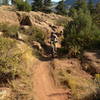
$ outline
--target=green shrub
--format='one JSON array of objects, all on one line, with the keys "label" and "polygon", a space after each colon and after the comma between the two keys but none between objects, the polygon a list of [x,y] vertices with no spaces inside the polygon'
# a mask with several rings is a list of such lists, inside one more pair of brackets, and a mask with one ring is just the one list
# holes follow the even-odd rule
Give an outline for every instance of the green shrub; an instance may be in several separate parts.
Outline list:
[{"label": "green shrub", "polygon": [[1,58],[0,56],[0,74],[11,74],[11,76],[14,76],[18,74],[19,72],[18,71],[20,70],[18,70],[20,59],[19,61],[18,55],[13,55],[15,56],[9,57],[2,58],[4,57]]},{"label": "green shrub", "polygon": [[66,18],[61,18],[57,20],[56,20],[55,24],[58,26],[65,26],[68,21],[68,19]]},{"label": "green shrub", "polygon": [[[20,67],[20,55],[22,54],[18,53],[15,53],[14,49],[16,45],[16,42],[8,38],[6,38],[0,37],[0,79],[2,79],[1,82],[4,78],[4,80],[8,79],[7,80],[12,77],[12,78],[16,76],[17,75],[19,75],[20,70],[21,72]],[[3,76],[6,75],[5,77]]]},{"label": "green shrub", "polygon": [[15,25],[2,24],[0,24],[0,31],[4,32],[4,36],[7,37],[11,37],[18,38],[17,33],[19,29],[19,27]]},{"label": "green shrub", "polygon": [[88,14],[83,12],[81,9],[76,13],[78,13],[76,17],[72,19],[74,20],[70,22],[65,26],[64,33],[64,40],[62,42],[63,47],[67,50],[65,51],[69,51],[67,52],[71,55],[77,56],[76,55],[81,53],[84,49],[90,49],[94,47],[95,47],[95,43],[97,45],[99,43],[100,43],[99,41],[100,37],[100,33],[97,27],[98,26],[95,26],[89,13]]},{"label": "green shrub", "polygon": [[30,5],[29,5],[27,1],[20,0],[16,0],[15,2],[16,6],[19,11],[31,11],[32,9]]},{"label": "green shrub", "polygon": [[3,23],[1,24],[0,22],[0,31],[2,32],[6,32],[4,31],[8,30],[8,25]]},{"label": "green shrub", "polygon": [[6,38],[0,37],[0,56],[5,57],[6,57],[10,49],[13,48],[15,44],[14,41],[11,40]]},{"label": "green shrub", "polygon": [[95,25],[93,25],[91,30],[92,32],[92,43],[91,41],[92,48],[99,49],[100,49],[100,32],[99,28]]},{"label": "green shrub", "polygon": [[26,33],[24,34],[28,34],[29,35],[28,42],[32,43],[32,41],[36,41],[42,44],[44,44],[45,34],[45,32],[44,32],[40,29],[36,27],[32,27],[24,32]]},{"label": "green shrub", "polygon": [[67,13],[66,6],[64,2],[64,0],[62,0],[58,2],[58,4],[55,9],[56,9],[57,13],[62,15],[66,15]]}]

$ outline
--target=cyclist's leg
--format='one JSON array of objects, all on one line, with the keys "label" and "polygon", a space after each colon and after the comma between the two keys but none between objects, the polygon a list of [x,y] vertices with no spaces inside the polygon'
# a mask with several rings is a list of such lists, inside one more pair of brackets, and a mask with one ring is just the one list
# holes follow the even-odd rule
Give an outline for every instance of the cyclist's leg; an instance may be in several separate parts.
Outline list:
[{"label": "cyclist's leg", "polygon": [[56,43],[54,43],[54,49],[55,55],[57,52],[57,50]]},{"label": "cyclist's leg", "polygon": [[55,50],[55,45],[53,43],[53,53],[54,55],[56,51]]},{"label": "cyclist's leg", "polygon": [[53,58],[55,53],[55,48],[54,43],[55,42],[51,41],[51,53]]}]

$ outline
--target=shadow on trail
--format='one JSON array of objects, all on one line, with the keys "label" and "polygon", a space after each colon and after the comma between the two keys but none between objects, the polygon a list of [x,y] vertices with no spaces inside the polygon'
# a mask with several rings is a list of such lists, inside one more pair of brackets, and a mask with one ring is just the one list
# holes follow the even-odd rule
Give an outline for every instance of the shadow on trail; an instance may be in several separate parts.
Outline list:
[{"label": "shadow on trail", "polygon": [[54,59],[51,54],[52,54],[52,50],[51,46],[49,46],[45,44],[43,46],[42,44],[43,50],[44,53],[42,54],[40,54],[39,60],[44,61],[52,61]]},{"label": "shadow on trail", "polygon": [[42,61],[53,61],[55,59],[62,59],[67,57],[67,56],[62,54],[61,51],[61,49],[59,48],[57,48],[57,51],[55,55],[54,56],[53,58],[52,53],[52,47],[49,45],[43,44],[42,46],[43,50],[42,54],[40,51],[40,57],[38,59]]}]

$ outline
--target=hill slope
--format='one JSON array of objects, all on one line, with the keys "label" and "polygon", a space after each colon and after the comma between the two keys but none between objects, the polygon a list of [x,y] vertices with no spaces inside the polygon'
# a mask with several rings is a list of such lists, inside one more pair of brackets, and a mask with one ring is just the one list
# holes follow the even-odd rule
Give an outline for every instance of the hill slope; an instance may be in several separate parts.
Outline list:
[{"label": "hill slope", "polygon": [[[25,40],[29,35],[30,34],[34,34],[30,36],[33,40],[34,36],[35,38],[34,33],[36,36],[37,35],[39,31],[37,31],[40,29],[45,31],[46,31],[47,34],[44,33],[42,34],[46,36],[53,31],[52,26],[56,28],[56,32],[60,33],[63,29],[64,28],[62,24],[71,20],[71,18],[62,16],[56,14],[50,13],[52,14],[47,14],[40,12],[28,12],[30,13],[24,12],[14,11],[10,8],[6,6],[7,7],[1,7],[0,9],[1,13],[0,14],[1,20],[0,18],[0,23],[16,25],[19,26],[19,29],[23,29],[21,31],[28,28],[30,29],[27,31],[26,32],[27,34],[23,33],[19,33],[21,36],[22,34],[26,37],[22,39],[24,40],[15,37],[14,36],[10,37],[8,34],[8,36],[2,35],[0,37],[4,38],[6,39],[1,39],[0,45],[0,49],[2,46],[7,52],[5,56],[5,52],[2,52],[3,49],[1,49],[1,53],[0,54],[4,53],[4,59],[0,59],[0,61],[2,60],[0,67],[2,70],[1,66],[3,63],[6,69],[5,57],[7,56],[12,58],[16,57],[12,55],[12,51],[16,52],[14,53],[15,55],[17,51],[18,52],[21,56],[20,60],[18,57],[16,58],[20,64],[22,66],[22,70],[20,70],[20,73],[14,78],[10,80],[6,77],[6,82],[9,80],[9,82],[5,83],[1,82],[0,87],[0,96],[0,100],[5,100],[1,98],[2,97],[6,95],[2,93],[10,94],[9,93],[10,92],[4,92],[8,89],[5,90],[8,86],[11,91],[11,95],[10,95],[11,99],[9,98],[4,99],[7,100],[95,100],[100,99],[100,94],[99,96],[100,90],[99,85],[95,82],[97,82],[95,75],[95,74],[99,75],[100,69],[100,55],[97,51],[87,53],[87,52],[83,55],[85,56],[82,62],[80,59],[74,58],[69,58],[71,59],[66,58],[62,58],[62,59],[58,58],[54,58],[54,59],[44,53],[43,57],[39,55],[40,51],[33,46],[33,44],[29,43],[27,39]],[[15,47],[18,47],[18,50],[15,49],[17,48],[13,48],[11,44],[10,49],[4,48],[5,45],[9,47],[9,45],[5,43],[7,43],[8,42],[3,40],[7,39],[13,40],[17,42],[16,45],[14,44]],[[14,61],[13,60],[10,64],[7,58],[8,69],[12,67],[11,64],[15,65]],[[32,32],[30,33],[30,30],[31,26],[32,27],[36,28],[37,26],[39,29],[35,30],[31,30]],[[45,48],[48,52],[50,46],[45,47]],[[7,76],[9,76],[8,70],[6,73],[3,73]],[[6,35],[6,32],[1,29],[0,31],[5,33]],[[16,68],[20,68],[19,64]],[[15,33],[19,32],[18,29]],[[15,69],[11,70],[15,72]],[[1,75],[0,77],[5,77],[0,74]]]},{"label": "hill slope", "polygon": [[[77,0],[65,0],[65,4],[69,5],[73,5]],[[98,4],[96,3],[100,2],[100,0],[93,0],[94,4]],[[89,0],[86,1],[89,2]]]}]

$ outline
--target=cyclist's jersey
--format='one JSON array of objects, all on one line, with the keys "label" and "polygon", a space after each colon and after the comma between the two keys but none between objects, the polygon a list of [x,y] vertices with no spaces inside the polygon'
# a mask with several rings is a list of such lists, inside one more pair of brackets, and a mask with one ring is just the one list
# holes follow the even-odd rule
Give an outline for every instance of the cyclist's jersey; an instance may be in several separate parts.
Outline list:
[{"label": "cyclist's jersey", "polygon": [[57,35],[56,34],[52,34],[51,37],[51,42],[56,43],[57,41]]}]

